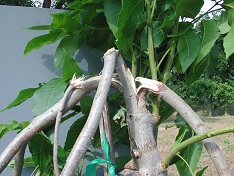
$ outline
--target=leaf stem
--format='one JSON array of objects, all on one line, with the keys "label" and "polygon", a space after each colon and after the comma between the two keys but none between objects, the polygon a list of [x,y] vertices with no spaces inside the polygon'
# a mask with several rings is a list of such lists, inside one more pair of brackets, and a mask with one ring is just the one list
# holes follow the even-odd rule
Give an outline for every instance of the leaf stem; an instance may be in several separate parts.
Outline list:
[{"label": "leaf stem", "polygon": [[202,140],[208,138],[219,135],[227,133],[234,132],[234,127],[226,127],[221,129],[210,131],[211,132],[204,133],[200,135],[196,135],[186,140],[179,144],[170,151],[162,162],[162,166],[163,168],[167,168],[170,164],[170,163],[177,153],[184,148],[194,143]]},{"label": "leaf stem", "polygon": [[[153,41],[152,26],[152,22],[154,11],[156,7],[156,0],[154,0],[153,8],[151,11],[151,7],[150,2],[149,0],[145,0],[146,9],[147,17],[147,29],[148,45],[148,49],[147,54],[149,58],[150,69],[151,73],[151,77],[153,80],[157,80],[157,72],[155,59],[154,46]],[[152,113],[157,119],[159,116],[159,105],[157,97],[154,97],[153,95],[152,102]]]},{"label": "leaf stem", "polygon": [[[176,40],[177,40],[175,37],[171,39],[170,46],[170,51],[166,65],[164,69],[163,78],[162,82],[165,83],[166,83],[169,78],[171,70],[171,69],[175,55],[176,44]],[[173,28],[173,34],[176,34],[178,32],[179,18],[177,18],[175,24],[175,26]]]}]

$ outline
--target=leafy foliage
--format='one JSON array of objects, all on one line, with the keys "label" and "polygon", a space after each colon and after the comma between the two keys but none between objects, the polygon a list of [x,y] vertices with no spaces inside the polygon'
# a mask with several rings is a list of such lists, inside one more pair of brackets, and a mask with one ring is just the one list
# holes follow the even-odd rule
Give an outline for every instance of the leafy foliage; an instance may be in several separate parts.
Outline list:
[{"label": "leafy foliage", "polygon": [[[234,53],[232,39],[234,36],[234,9],[232,0],[223,1],[216,1],[216,5],[221,5],[223,9],[219,18],[213,20],[201,18],[212,12],[213,8],[203,14],[199,14],[204,3],[204,0],[165,0],[152,1],[148,0],[94,0],[84,1],[76,0],[71,3],[66,5],[69,10],[65,12],[51,15],[53,19],[50,25],[46,25],[29,27],[30,30],[48,30],[48,33],[37,37],[28,42],[24,52],[25,55],[44,46],[60,40],[59,44],[55,52],[54,65],[56,71],[62,70],[61,78],[55,78],[46,83],[39,88],[23,90],[13,102],[4,109],[5,110],[20,104],[29,98],[33,96],[33,115],[36,116],[41,114],[60,100],[67,86],[68,80],[74,74],[81,76],[82,72],[77,63],[73,58],[76,52],[83,44],[87,44],[91,48],[95,48],[99,50],[104,51],[112,47],[117,47],[126,60],[131,62],[135,77],[140,76],[159,80],[173,87],[173,83],[180,84],[182,80],[191,86],[190,90],[195,89],[194,94],[190,93],[190,99],[195,99],[204,104],[206,99],[218,100],[220,102],[232,102],[230,92],[234,92],[232,87],[225,83],[216,75],[212,75],[212,72],[216,70],[217,63],[224,58],[218,58],[217,48],[224,50],[227,58],[232,58],[232,54]],[[29,144],[34,166],[39,166],[39,171],[41,174],[46,172],[50,174],[51,170],[52,151],[52,145],[48,137],[41,133],[33,138]],[[113,142],[119,142],[123,144],[129,145],[128,134],[128,130],[125,121],[125,115],[123,102],[119,94],[113,94],[110,98],[111,116],[116,118],[112,124],[115,138]],[[59,147],[59,158],[60,165],[63,165],[68,153],[74,144],[85,122],[90,110],[92,102],[92,97],[87,96],[80,101],[80,110],[84,116],[78,119],[73,123],[68,132],[64,148]],[[198,142],[187,147],[181,154],[183,161],[177,157],[173,162],[176,163],[178,170],[181,175],[185,175],[195,170],[202,150],[201,143]],[[175,111],[166,104],[162,103],[151,96],[146,97],[150,105],[148,109],[157,116],[162,116],[158,125],[162,123]],[[186,125],[182,125],[175,142],[180,142],[192,136],[192,132]],[[5,131],[18,129],[17,123],[15,127],[11,128],[5,125],[0,126],[0,131],[3,136]],[[198,80],[201,75],[205,71],[206,78],[212,77],[220,82],[217,83],[204,79]],[[99,146],[101,140],[95,140],[100,136],[96,135],[92,144],[95,148]],[[129,157],[120,157],[117,163],[125,163]],[[209,97],[204,97],[203,91],[209,91]],[[182,92],[185,86],[181,85],[178,91]],[[205,168],[196,174],[198,175],[203,174]],[[67,118],[74,116],[77,112],[76,110],[74,114],[71,113]],[[224,38],[223,42],[219,42],[220,37]],[[118,164],[118,168],[122,168],[122,164]],[[182,78],[174,80],[180,76],[182,74]],[[59,1],[64,5],[65,1]],[[196,22],[201,21],[198,26]],[[224,68],[220,66],[220,71]],[[15,126],[12,121],[11,125]]]}]

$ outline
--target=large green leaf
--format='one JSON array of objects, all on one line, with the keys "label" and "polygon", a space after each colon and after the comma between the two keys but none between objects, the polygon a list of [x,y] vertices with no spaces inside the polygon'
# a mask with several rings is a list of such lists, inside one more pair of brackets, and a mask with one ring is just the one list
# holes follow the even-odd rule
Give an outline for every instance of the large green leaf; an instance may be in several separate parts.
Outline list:
[{"label": "large green leaf", "polygon": [[209,20],[203,20],[201,23],[202,33],[201,42],[201,46],[198,57],[197,56],[196,63],[197,63],[201,61],[210,51],[213,46],[214,46],[215,42],[219,37],[220,35],[219,30],[215,21]]},{"label": "large green leaf", "polygon": [[132,46],[133,41],[136,30],[143,13],[144,7],[144,1],[142,0],[123,0],[122,3],[122,8],[119,15],[118,22],[118,35],[117,44],[118,48],[124,52],[125,53],[127,53],[128,49]]},{"label": "large green leaf", "polygon": [[118,16],[120,12],[121,8],[121,1],[117,0],[105,0],[104,3],[104,13],[106,17],[107,22],[112,32],[115,37],[116,38],[117,38],[118,22]]},{"label": "large green leaf", "polygon": [[34,50],[35,50],[39,49],[45,45],[53,43],[58,40],[62,38],[66,33],[67,32],[56,30],[56,32],[51,32],[47,34],[39,36],[34,38],[28,42],[26,47],[24,51],[24,55],[25,55]]},{"label": "large green leaf", "polygon": [[81,70],[78,66],[76,61],[72,58],[71,57],[68,53],[65,53],[64,57],[65,61],[64,59],[64,64],[62,72],[62,78],[67,79],[71,79],[74,74],[78,77],[82,76],[82,74],[83,74]]},{"label": "large green leaf", "polygon": [[193,62],[196,58],[198,54],[200,46],[200,40],[198,36],[193,32],[192,33],[191,31],[186,33],[180,37],[177,45],[177,49],[181,66],[182,67],[182,71],[185,72],[187,69]]},{"label": "large green leaf", "polygon": [[55,55],[54,61],[55,69],[56,70],[60,69],[63,66],[65,58],[67,54],[67,53],[72,57],[73,57],[75,53],[81,46],[83,44],[84,38],[82,34],[83,33],[78,32],[76,33],[69,33],[69,35],[64,37],[59,44],[56,50]]},{"label": "large green leaf", "polygon": [[67,85],[67,80],[65,79],[59,78],[55,78],[50,81],[42,86],[42,87],[35,92],[33,98],[33,109],[32,109],[34,117],[39,115],[46,111],[47,110],[60,100],[63,97],[64,91]]},{"label": "large green leaf", "polygon": [[15,100],[11,103],[5,108],[2,110],[0,111],[3,111],[19,105],[28,99],[32,97],[34,93],[38,88],[29,88],[27,89],[21,90]]},{"label": "large green leaf", "polygon": [[83,127],[84,126],[87,119],[87,116],[82,116],[84,117],[81,117],[74,122],[71,126],[67,134],[67,135],[64,148],[65,151],[70,151],[75,143]]},{"label": "large green leaf", "polygon": [[[178,161],[176,164],[176,166],[180,175],[181,176],[192,176],[192,173],[190,171],[191,168],[192,172],[194,172],[196,170],[198,162],[199,162],[203,147],[202,142],[199,141],[199,142],[194,143],[190,145],[184,150],[182,155],[180,156],[188,163],[189,167],[187,165],[183,160]],[[189,168],[190,166],[190,169]]]},{"label": "large green leaf", "polygon": [[224,50],[226,54],[226,58],[227,58],[232,54],[234,53],[234,41],[233,43],[234,35],[234,22],[233,25],[231,27],[230,31],[228,33],[224,38],[223,42],[224,48]]},{"label": "large green leaf", "polygon": [[195,18],[197,16],[201,9],[204,3],[204,1],[202,0],[195,0],[197,1],[191,0],[181,0],[178,4],[176,8],[176,15],[179,16],[191,18]]},{"label": "large green leaf", "polygon": [[40,133],[36,135],[29,141],[29,143],[28,144],[31,155],[32,153],[32,158],[35,166],[38,166],[40,171],[43,172],[47,167],[52,160],[53,149],[53,145],[52,144],[47,137]]}]

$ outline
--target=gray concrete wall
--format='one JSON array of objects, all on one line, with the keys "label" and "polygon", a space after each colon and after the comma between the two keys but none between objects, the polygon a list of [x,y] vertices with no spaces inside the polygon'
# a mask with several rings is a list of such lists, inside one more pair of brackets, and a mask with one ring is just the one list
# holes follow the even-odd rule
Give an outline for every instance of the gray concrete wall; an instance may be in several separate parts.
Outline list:
[{"label": "gray concrete wall", "polygon": [[[59,77],[59,73],[54,73],[53,60],[56,47],[58,43],[46,46],[39,50],[32,52],[26,56],[23,56],[23,52],[26,45],[29,40],[39,35],[47,33],[47,31],[32,31],[24,29],[23,28],[36,25],[41,25],[50,24],[52,17],[48,14],[56,13],[60,10],[42,9],[26,7],[0,6],[0,109],[4,108],[16,98],[20,90],[32,87],[37,87],[38,82],[46,82],[55,77]],[[102,65],[101,58],[103,53],[90,49],[85,46],[83,46],[78,52],[75,57],[85,74],[89,72],[98,73],[102,70]],[[31,99],[20,106],[0,113],[0,123],[8,123],[10,119],[14,119],[21,123],[23,120],[32,121],[32,116],[31,108],[32,106],[32,101]],[[3,150],[17,133],[12,132],[0,139],[0,154]],[[12,175],[12,169],[7,167],[1,175],[6,176]],[[72,120],[62,124],[62,128],[69,129]],[[61,136],[60,142],[62,145],[65,139],[66,133],[62,133]],[[24,170],[23,175],[27,176],[31,174],[31,170]],[[29,155],[27,150],[26,156]]]}]

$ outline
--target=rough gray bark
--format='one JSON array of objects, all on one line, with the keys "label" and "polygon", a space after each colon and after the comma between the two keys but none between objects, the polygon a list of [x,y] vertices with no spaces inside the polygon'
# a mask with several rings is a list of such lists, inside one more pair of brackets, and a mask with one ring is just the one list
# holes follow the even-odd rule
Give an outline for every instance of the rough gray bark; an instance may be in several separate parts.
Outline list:
[{"label": "rough gray bark", "polygon": [[[153,115],[147,110],[146,105],[145,98],[145,94],[143,91],[141,94],[137,95],[135,84],[135,81],[129,69],[125,67],[125,64],[120,54],[117,59],[116,70],[119,76],[121,82],[123,86],[123,92],[125,99],[127,111],[127,115],[126,119],[128,124],[130,145],[131,145],[131,154],[133,161],[131,165],[126,165],[127,169],[131,169],[131,170],[135,169],[137,171],[135,174],[152,176],[163,175],[167,175],[167,171],[161,167],[161,160],[154,136],[153,131],[156,121]],[[123,172],[120,173],[123,174]]]}]

